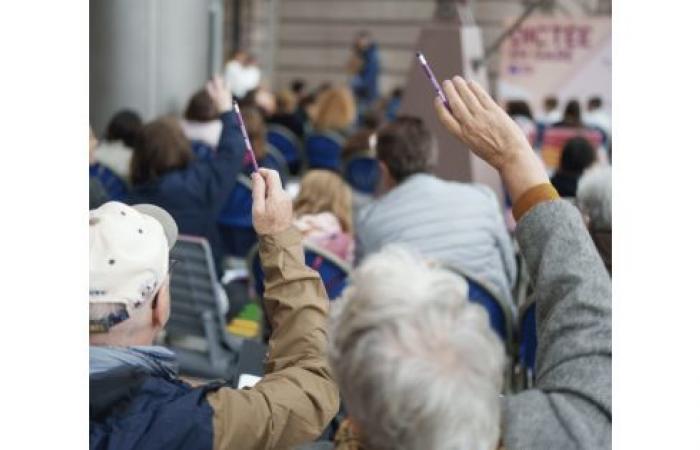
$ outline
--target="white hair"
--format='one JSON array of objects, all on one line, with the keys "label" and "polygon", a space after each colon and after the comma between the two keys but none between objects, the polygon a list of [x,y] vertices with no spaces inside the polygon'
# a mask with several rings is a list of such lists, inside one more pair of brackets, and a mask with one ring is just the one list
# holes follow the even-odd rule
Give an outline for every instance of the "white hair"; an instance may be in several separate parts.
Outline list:
[{"label": "white hair", "polygon": [[612,169],[609,165],[604,167],[595,167],[584,173],[579,181],[577,191],[577,202],[584,213],[589,217],[591,226],[595,230],[610,230],[612,227]]},{"label": "white hair", "polygon": [[431,267],[418,256],[401,247],[389,246],[366,260],[351,275],[349,284],[331,311],[329,353],[332,366],[350,416],[359,427],[365,444],[372,448],[390,449],[477,450],[492,450],[497,447],[500,434],[500,402],[505,354],[500,338],[491,330],[486,312],[481,306],[467,302],[467,281],[439,267]]}]

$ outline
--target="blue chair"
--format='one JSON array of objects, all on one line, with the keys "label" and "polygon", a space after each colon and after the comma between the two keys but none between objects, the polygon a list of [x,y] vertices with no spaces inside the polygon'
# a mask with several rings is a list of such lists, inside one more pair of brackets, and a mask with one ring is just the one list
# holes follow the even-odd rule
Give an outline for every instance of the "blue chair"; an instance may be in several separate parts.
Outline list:
[{"label": "blue chair", "polygon": [[239,174],[237,181],[218,218],[219,230],[226,253],[238,257],[245,257],[253,246],[258,242],[257,234],[253,228],[252,215],[252,194],[251,190],[252,186],[250,179],[244,174]]},{"label": "blue chair", "polygon": [[363,156],[358,156],[352,158],[345,163],[343,174],[345,179],[353,189],[365,194],[373,194],[376,190],[380,180],[380,171],[378,161],[374,158]]},{"label": "blue chair", "polygon": [[282,154],[291,173],[296,175],[300,172],[303,165],[303,144],[297,136],[285,126],[274,124],[269,124],[267,134],[267,142],[276,148]]},{"label": "blue chair", "polygon": [[[342,292],[345,288],[347,283],[347,278],[351,269],[349,265],[327,250],[305,242],[304,245],[305,262],[307,266],[317,271],[320,275],[329,298],[331,301],[339,297]],[[255,291],[260,298],[263,298],[264,288],[264,275],[261,264],[257,245],[250,252],[248,256],[248,267],[251,281]]]},{"label": "blue chair", "polygon": [[339,133],[329,131],[323,132],[314,132],[309,135],[306,140],[306,151],[308,168],[313,169],[328,169],[336,171],[340,171],[341,167],[341,162],[342,148],[345,140]]},{"label": "blue chair", "polygon": [[96,177],[100,182],[104,188],[110,200],[119,201],[124,201],[128,192],[128,187],[124,180],[107,167],[99,163],[96,163],[89,166],[89,173],[90,177]]},{"label": "blue chair", "polygon": [[283,186],[285,186],[290,176],[290,172],[287,161],[284,156],[274,145],[268,144],[266,150],[266,155],[262,160],[258,162],[260,166],[270,169],[276,170],[279,173]]},{"label": "blue chair", "polygon": [[487,284],[479,281],[473,276],[460,269],[448,265],[445,267],[463,277],[468,284],[468,300],[485,308],[488,314],[491,327],[502,339],[507,353],[511,354],[511,344],[513,341],[513,323],[512,310],[508,301],[500,298],[495,292],[487,287]]},{"label": "blue chair", "polygon": [[525,371],[527,379],[527,383],[531,385],[535,368],[537,345],[536,322],[536,307],[533,301],[523,307],[520,317],[519,324],[519,339],[518,360],[520,365]]}]

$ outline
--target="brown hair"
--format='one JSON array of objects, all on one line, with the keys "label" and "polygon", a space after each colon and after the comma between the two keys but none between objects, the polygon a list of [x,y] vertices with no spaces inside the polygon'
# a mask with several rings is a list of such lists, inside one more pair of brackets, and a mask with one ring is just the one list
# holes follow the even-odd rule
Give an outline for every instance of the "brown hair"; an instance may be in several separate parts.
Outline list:
[{"label": "brown hair", "polygon": [[338,86],[327,89],[320,94],[314,106],[313,123],[314,127],[318,130],[344,130],[351,126],[356,118],[356,106],[352,94],[348,88],[343,86]]},{"label": "brown hair", "polygon": [[395,122],[382,127],[377,135],[377,159],[383,162],[387,167],[392,177],[399,183],[413,174],[429,171],[435,163],[437,158],[437,149],[435,140],[433,136],[420,118],[407,116],[397,118]]},{"label": "brown hair", "polygon": [[353,229],[352,218],[352,194],[350,189],[341,177],[336,173],[326,170],[309,170],[301,180],[299,193],[294,202],[294,211],[297,216],[308,214],[318,214],[324,212],[330,212],[337,217],[344,232],[352,233]]},{"label": "brown hair", "polygon": [[192,96],[189,101],[185,113],[185,119],[196,122],[206,122],[214,120],[218,117],[218,113],[215,104],[207,92],[203,89],[201,89]]},{"label": "brown hair", "polygon": [[279,113],[283,113],[288,114],[294,113],[297,106],[297,97],[291,90],[287,89],[283,89],[277,93],[276,97],[277,109]]},{"label": "brown hair", "polygon": [[265,157],[267,153],[266,149],[267,143],[266,137],[267,129],[263,116],[259,109],[255,106],[249,105],[241,108],[241,114],[257,160],[261,160]]},{"label": "brown hair", "polygon": [[142,135],[134,149],[130,167],[131,175],[131,180],[134,185],[150,182],[169,172],[186,168],[194,158],[190,144],[183,132],[177,119],[173,117],[164,117],[151,122],[144,126]]}]

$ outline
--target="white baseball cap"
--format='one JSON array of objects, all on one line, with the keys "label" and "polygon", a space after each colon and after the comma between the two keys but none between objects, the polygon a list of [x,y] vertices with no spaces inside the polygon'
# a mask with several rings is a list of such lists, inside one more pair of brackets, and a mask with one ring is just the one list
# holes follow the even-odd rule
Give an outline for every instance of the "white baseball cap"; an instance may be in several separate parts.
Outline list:
[{"label": "white baseball cap", "polygon": [[176,242],[178,231],[175,221],[165,210],[154,205],[145,204],[129,206],[119,202],[109,202],[90,212],[89,300],[90,304],[120,304],[125,306],[122,311],[100,321],[91,321],[90,328],[91,332],[105,332],[111,326],[128,318],[130,311],[153,298],[167,277],[169,261],[169,251]]}]

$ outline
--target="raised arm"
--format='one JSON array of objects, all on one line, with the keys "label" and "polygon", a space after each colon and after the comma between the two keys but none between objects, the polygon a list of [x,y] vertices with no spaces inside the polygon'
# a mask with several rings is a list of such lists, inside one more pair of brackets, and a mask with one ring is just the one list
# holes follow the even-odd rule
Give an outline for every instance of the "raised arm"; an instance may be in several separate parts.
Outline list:
[{"label": "raised arm", "polygon": [[205,185],[207,194],[214,210],[220,210],[223,204],[236,182],[236,178],[242,169],[245,146],[241,132],[232,108],[232,98],[230,93],[225,87],[220,77],[216,77],[207,83],[206,89],[217,109],[222,125],[222,130],[216,152],[211,159],[206,160],[195,163],[194,175],[195,179],[194,183],[198,182]]},{"label": "raised arm", "polygon": [[326,324],[329,302],[319,274],[305,266],[300,234],[292,226],[292,211],[291,200],[283,190],[277,172],[261,169],[259,174],[253,174],[253,215],[254,225],[260,237],[260,255],[265,277],[265,304],[273,329],[269,344],[269,352],[265,376],[254,388],[247,390],[222,389],[209,395],[209,401],[214,410],[214,448],[261,449],[289,448],[316,439],[339,409],[339,394],[326,358]]},{"label": "raised arm", "polygon": [[476,83],[457,77],[452,81],[445,82],[444,88],[454,115],[450,114],[437,99],[435,103],[441,122],[473,151],[499,171],[515,203],[514,213],[518,221],[517,236],[533,281],[536,310],[538,345],[535,387],[504,400],[504,447],[516,449],[567,448],[588,449],[609,448],[611,444],[611,289],[610,280],[577,211],[558,197],[524,135],[507,115]]}]

